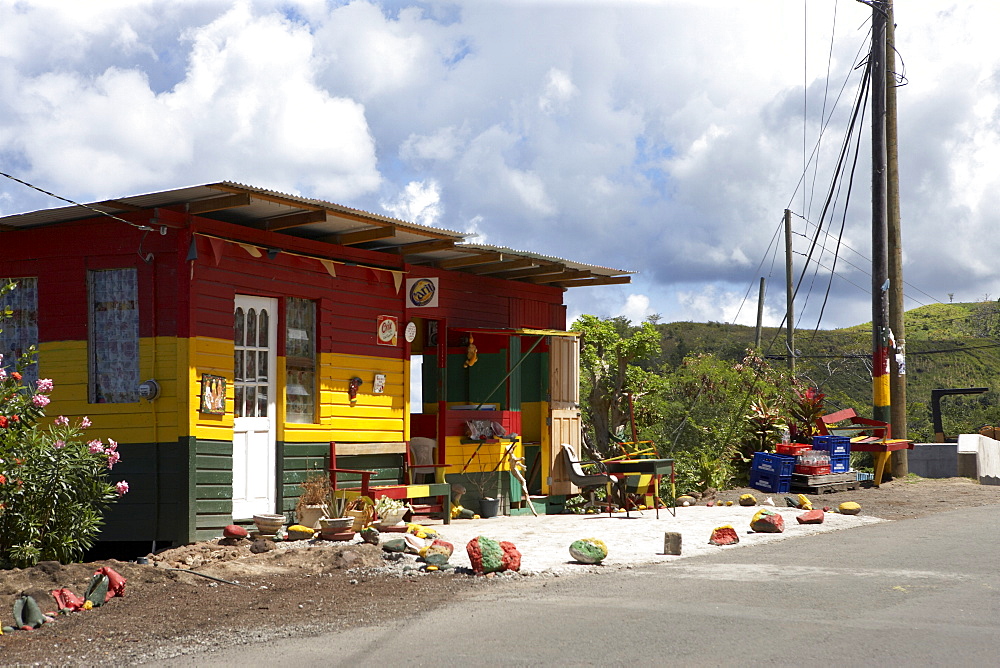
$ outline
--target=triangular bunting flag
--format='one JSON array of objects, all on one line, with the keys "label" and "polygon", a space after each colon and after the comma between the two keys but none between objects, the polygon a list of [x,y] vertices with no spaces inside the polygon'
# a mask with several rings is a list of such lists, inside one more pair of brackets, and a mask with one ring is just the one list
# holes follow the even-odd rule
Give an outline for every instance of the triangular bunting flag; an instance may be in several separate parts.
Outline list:
[{"label": "triangular bunting flag", "polygon": [[211,252],[214,265],[218,267],[224,252],[224,247],[225,241],[221,239],[213,237],[209,237]]},{"label": "triangular bunting flag", "polygon": [[333,277],[337,277],[335,267],[335,263],[332,261],[324,259],[319,260],[328,273]]},{"label": "triangular bunting flag", "polygon": [[393,278],[395,290],[398,295],[400,288],[402,284],[403,277],[403,273],[400,271],[391,271]]},{"label": "triangular bunting flag", "polygon": [[247,244],[238,243],[238,245],[250,255],[255,258],[259,258],[263,255],[260,249],[255,246]]}]

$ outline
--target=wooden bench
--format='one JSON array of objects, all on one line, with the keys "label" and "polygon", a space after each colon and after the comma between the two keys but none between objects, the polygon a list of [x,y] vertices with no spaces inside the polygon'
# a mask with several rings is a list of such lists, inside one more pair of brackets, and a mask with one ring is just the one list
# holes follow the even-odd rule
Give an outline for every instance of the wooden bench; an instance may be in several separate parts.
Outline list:
[{"label": "wooden bench", "polygon": [[879,487],[887,468],[892,452],[914,448],[913,441],[891,438],[891,425],[884,422],[858,416],[854,409],[849,408],[822,416],[816,420],[816,426],[822,435],[844,435],[850,438],[852,451],[872,452],[875,465],[874,482],[875,487]]},{"label": "wooden bench", "polygon": [[[413,466],[408,442],[370,443],[340,443],[330,442],[330,465],[329,472],[331,489],[336,497],[350,499],[362,496],[369,497],[374,501],[382,497],[407,501],[415,514],[422,515],[441,514],[445,524],[451,524],[451,487],[447,482],[413,483],[411,473]],[[374,470],[337,468],[337,455],[343,456],[358,455],[374,455],[385,456],[387,467],[380,467]],[[444,468],[445,465],[420,463],[417,468]],[[434,499],[433,503],[414,503],[418,499]]]}]

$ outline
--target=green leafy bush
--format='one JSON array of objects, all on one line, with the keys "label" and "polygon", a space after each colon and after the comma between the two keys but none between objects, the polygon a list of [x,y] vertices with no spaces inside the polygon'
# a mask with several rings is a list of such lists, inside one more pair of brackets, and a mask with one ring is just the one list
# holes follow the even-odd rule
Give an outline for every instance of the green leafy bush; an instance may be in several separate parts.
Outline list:
[{"label": "green leafy bush", "polygon": [[64,563],[80,559],[96,539],[103,521],[103,513],[115,500],[128,491],[128,483],[122,480],[112,485],[108,474],[120,459],[116,443],[109,438],[107,446],[98,439],[85,440],[84,432],[91,424],[85,416],[72,424],[68,418],[59,415],[49,427],[40,425],[55,384],[49,379],[40,379],[32,388],[23,382],[23,370],[32,362],[33,350],[29,350],[18,360],[15,371],[5,369],[0,354],[0,567],[27,567],[43,560],[55,560]]}]

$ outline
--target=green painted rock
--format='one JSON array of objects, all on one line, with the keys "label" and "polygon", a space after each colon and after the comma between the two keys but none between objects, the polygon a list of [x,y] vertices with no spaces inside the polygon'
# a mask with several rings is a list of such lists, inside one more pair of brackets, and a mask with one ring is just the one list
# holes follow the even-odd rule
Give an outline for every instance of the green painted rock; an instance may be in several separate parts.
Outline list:
[{"label": "green painted rock", "polygon": [[512,543],[505,541],[498,541],[482,536],[470,540],[466,547],[473,571],[478,574],[483,574],[508,570],[516,571],[520,569],[521,554]]},{"label": "green painted rock", "polygon": [[569,547],[569,551],[572,557],[577,561],[586,564],[600,564],[607,556],[608,550],[604,542],[595,538],[575,540]]},{"label": "green painted rock", "polygon": [[384,551],[394,553],[400,553],[405,552],[408,546],[405,540],[401,538],[387,540],[380,545]]}]

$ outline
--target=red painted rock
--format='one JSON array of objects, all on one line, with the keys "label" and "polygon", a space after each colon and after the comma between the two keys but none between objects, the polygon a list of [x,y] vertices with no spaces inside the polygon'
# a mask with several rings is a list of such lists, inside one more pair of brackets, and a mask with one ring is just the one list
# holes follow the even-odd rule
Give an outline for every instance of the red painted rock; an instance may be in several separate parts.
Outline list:
[{"label": "red painted rock", "polygon": [[248,535],[248,531],[244,528],[237,525],[231,525],[226,526],[223,530],[223,536],[227,538],[246,538]]},{"label": "red painted rock", "polygon": [[727,525],[725,526],[714,528],[708,544],[721,546],[726,545],[730,545],[739,543],[739,537],[732,526]]},{"label": "red painted rock", "polygon": [[502,564],[504,570],[519,571],[521,563],[521,554],[512,542],[505,541],[501,541],[500,545],[503,551]]},{"label": "red painted rock", "polygon": [[498,541],[482,536],[471,539],[466,547],[473,571],[478,574],[485,574],[507,570],[517,571],[520,567],[521,555],[514,545],[507,541]]},{"label": "red painted rock", "polygon": [[764,509],[756,513],[750,524],[751,531],[762,533],[781,533],[784,529],[784,523],[783,518],[780,514]]},{"label": "red painted rock", "polygon": [[820,509],[813,509],[796,517],[797,522],[801,524],[822,524],[824,520],[824,511]]}]

